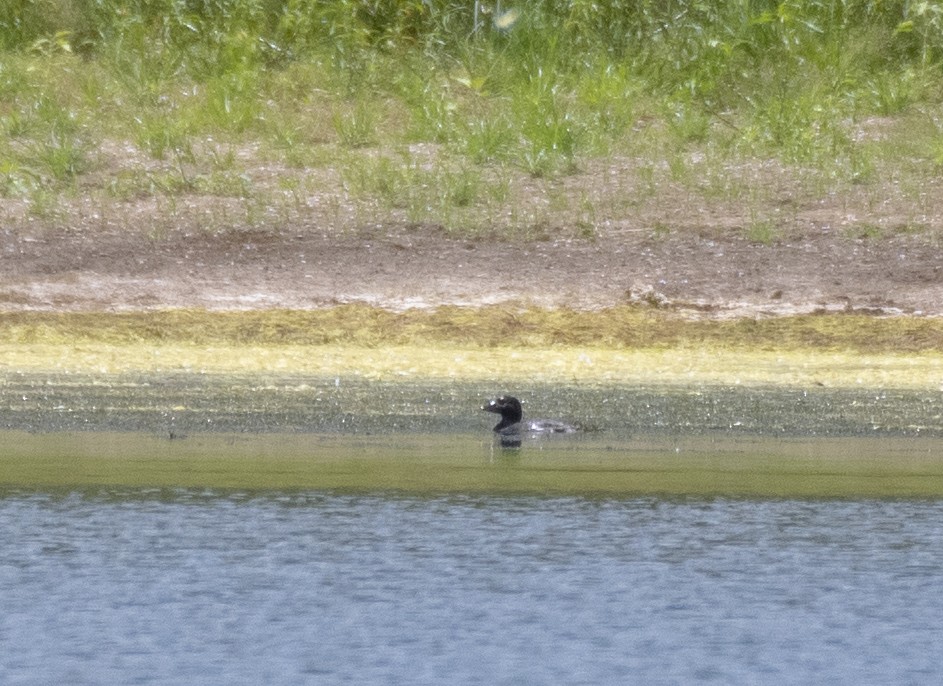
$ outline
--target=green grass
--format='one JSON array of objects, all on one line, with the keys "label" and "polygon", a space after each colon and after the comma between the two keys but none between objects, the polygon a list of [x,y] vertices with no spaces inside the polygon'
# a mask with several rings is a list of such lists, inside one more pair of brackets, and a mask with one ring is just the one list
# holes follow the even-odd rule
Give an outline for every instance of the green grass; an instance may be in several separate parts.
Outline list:
[{"label": "green grass", "polygon": [[[171,0],[132,5],[111,0],[11,0],[0,11],[0,199],[25,199],[35,215],[69,218],[69,201],[77,192],[106,206],[116,185],[136,189],[131,196],[234,195],[276,205],[273,217],[292,216],[309,170],[332,166],[347,186],[326,186],[362,225],[396,219],[441,226],[460,232],[533,235],[532,227],[548,222],[533,200],[563,179],[607,167],[633,169],[618,199],[576,194],[578,209],[551,224],[601,223],[625,216],[627,202],[643,203],[671,183],[693,198],[734,204],[742,217],[771,216],[768,198],[742,193],[742,186],[758,181],[737,176],[747,163],[773,161],[780,173],[759,183],[796,185],[801,203],[861,187],[872,199],[905,188],[900,205],[922,202],[921,183],[943,168],[939,131],[926,131],[940,118],[943,9],[936,3],[839,1],[676,3],[529,0],[516,4],[517,20],[502,29],[484,21],[475,29],[471,3],[446,0],[394,2],[287,0],[212,0],[200,4]],[[240,151],[225,179],[219,179],[215,153],[227,149]],[[130,145],[139,153],[117,160],[102,154],[109,144]],[[871,137],[866,130],[878,118],[903,122]],[[277,164],[274,174],[243,185],[251,170]],[[438,149],[430,160],[414,154],[416,147]],[[759,224],[748,219],[742,223],[754,235]],[[926,144],[912,143],[916,130]]]}]

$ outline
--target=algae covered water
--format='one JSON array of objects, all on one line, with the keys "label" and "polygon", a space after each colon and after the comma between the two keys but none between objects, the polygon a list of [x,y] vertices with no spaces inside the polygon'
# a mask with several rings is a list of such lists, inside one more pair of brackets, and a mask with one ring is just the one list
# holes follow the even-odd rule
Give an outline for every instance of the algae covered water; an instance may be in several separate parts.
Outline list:
[{"label": "algae covered water", "polygon": [[943,626],[943,503],[939,500],[819,500],[637,497],[615,498],[460,495],[430,497],[299,492],[248,493],[190,489],[93,489],[38,493],[6,489],[0,498],[0,600],[4,609],[0,632],[0,682],[14,684],[170,684],[343,683],[372,684],[833,683],[837,684],[938,683],[943,675],[939,649]]},{"label": "algae covered water", "polygon": [[917,390],[883,390],[715,385],[657,386],[534,384],[522,389],[526,414],[566,419],[583,427],[578,434],[525,441],[520,450],[506,451],[494,444],[491,428],[495,419],[479,408],[495,389],[483,382],[423,381],[384,382],[361,378],[328,378],[294,374],[136,374],[98,375],[36,373],[7,375],[0,389],[0,485],[57,488],[106,486],[313,490],[438,494],[447,493],[660,495],[795,497],[931,497],[943,495],[943,406],[939,393]]},{"label": "algae covered water", "polygon": [[477,408],[495,390],[476,383],[397,384],[289,375],[207,376],[12,374],[0,385],[0,607],[0,683],[297,684],[937,683],[943,675],[939,641],[943,628],[943,440],[938,393],[840,388],[532,386],[526,396],[529,410],[582,423],[584,432],[503,451],[491,438],[492,417]]},{"label": "algae covered water", "polygon": [[100,431],[143,432],[166,436],[200,433],[340,433],[344,434],[477,433],[487,436],[494,417],[479,411],[484,400],[506,392],[521,397],[526,415],[563,418],[591,432],[613,435],[761,435],[774,437],[811,436],[943,436],[943,393],[930,383],[920,388],[821,385],[805,378],[801,384],[765,383],[746,384],[686,381],[675,372],[672,382],[554,382],[471,380],[346,376],[269,372],[204,374],[192,372],[0,372],[0,429],[41,433],[53,431]]}]

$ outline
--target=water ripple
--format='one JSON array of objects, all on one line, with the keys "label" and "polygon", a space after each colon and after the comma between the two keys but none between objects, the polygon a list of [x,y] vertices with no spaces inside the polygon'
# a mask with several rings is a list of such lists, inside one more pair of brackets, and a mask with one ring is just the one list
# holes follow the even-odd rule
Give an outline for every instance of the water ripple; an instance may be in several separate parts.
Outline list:
[{"label": "water ripple", "polygon": [[632,683],[932,683],[943,675],[937,656],[943,627],[941,501],[844,501],[548,498],[343,496],[320,493],[227,494],[185,490],[152,494],[102,491],[92,494],[7,494],[0,502],[5,533],[0,542],[0,682],[14,684],[87,684],[423,683],[570,684]]}]

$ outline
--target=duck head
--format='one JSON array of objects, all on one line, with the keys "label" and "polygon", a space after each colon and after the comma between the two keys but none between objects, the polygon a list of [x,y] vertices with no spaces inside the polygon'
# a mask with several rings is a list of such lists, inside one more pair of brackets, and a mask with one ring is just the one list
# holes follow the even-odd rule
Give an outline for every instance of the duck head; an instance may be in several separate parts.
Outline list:
[{"label": "duck head", "polygon": [[498,414],[502,416],[502,422],[494,429],[497,431],[521,421],[522,417],[522,407],[520,401],[516,398],[512,396],[502,396],[490,401],[482,407],[482,410]]}]

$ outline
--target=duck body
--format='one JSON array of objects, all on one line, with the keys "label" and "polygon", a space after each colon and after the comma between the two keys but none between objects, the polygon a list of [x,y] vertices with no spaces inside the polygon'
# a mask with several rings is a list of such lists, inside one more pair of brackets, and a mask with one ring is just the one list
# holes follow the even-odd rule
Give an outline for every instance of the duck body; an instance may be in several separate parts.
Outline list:
[{"label": "duck body", "polygon": [[515,396],[502,396],[490,401],[482,407],[482,410],[501,415],[501,421],[494,427],[493,431],[502,436],[515,436],[525,433],[539,434],[554,433],[572,433],[577,431],[577,427],[558,420],[544,419],[538,419],[524,420],[522,407],[520,402]]}]

